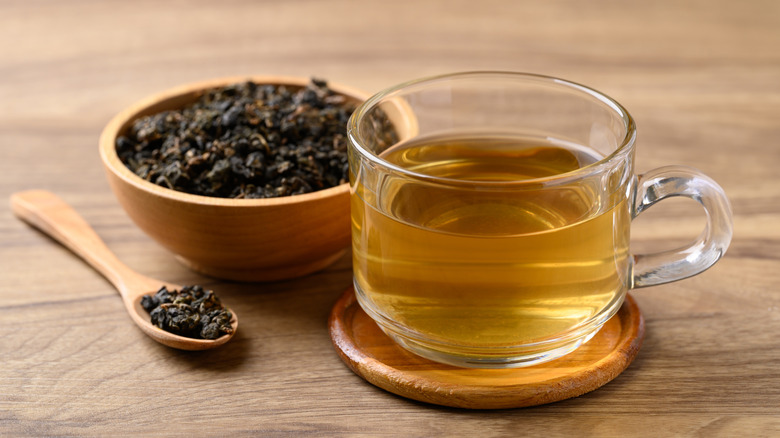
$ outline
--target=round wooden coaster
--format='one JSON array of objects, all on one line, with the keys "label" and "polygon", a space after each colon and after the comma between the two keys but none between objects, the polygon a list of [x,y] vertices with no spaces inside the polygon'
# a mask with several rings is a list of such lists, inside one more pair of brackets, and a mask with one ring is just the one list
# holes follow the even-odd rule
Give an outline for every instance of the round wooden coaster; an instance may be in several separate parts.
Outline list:
[{"label": "round wooden coaster", "polygon": [[349,288],[331,310],[329,326],[332,341],[343,361],[357,374],[374,385],[401,396],[424,402],[453,407],[476,409],[491,409],[524,407],[549,403],[575,397],[599,388],[619,375],[633,360],[640,348],[644,335],[644,320],[634,299],[629,294],[619,312],[588,342],[564,357],[545,363],[528,367],[509,369],[468,369],[437,363],[410,353],[392,341],[362,309],[356,301],[354,290]]}]

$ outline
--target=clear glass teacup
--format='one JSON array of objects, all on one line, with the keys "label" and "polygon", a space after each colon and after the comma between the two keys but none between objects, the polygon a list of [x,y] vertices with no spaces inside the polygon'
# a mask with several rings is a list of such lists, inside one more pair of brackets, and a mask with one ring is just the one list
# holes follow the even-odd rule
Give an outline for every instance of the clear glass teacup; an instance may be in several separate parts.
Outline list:
[{"label": "clear glass teacup", "polygon": [[[378,93],[356,110],[349,123],[354,288],[360,305],[389,336],[406,349],[432,360],[463,367],[500,368],[528,366],[564,356],[594,336],[604,323],[618,311],[628,290],[677,280],[701,273],[718,260],[728,248],[732,231],[730,206],[722,189],[708,177],[689,167],[668,166],[640,175],[634,175],[635,122],[618,102],[588,87],[552,77],[506,72],[470,72],[445,75],[408,82]],[[629,251],[630,221],[652,204],[670,196],[684,196],[699,202],[706,210],[707,228],[688,247],[652,254],[633,254]]]}]

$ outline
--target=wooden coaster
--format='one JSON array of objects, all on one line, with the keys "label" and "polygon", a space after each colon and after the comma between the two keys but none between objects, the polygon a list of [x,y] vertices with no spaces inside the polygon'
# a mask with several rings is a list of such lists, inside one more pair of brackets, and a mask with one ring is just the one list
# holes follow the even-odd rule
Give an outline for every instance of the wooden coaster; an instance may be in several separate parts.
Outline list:
[{"label": "wooden coaster", "polygon": [[629,294],[619,312],[588,342],[564,357],[545,363],[528,367],[509,369],[468,369],[437,363],[410,353],[392,341],[362,309],[355,298],[354,290],[349,288],[331,310],[329,325],[332,342],[344,362],[357,374],[374,385],[401,396],[424,402],[453,407],[476,409],[491,409],[524,407],[550,403],[578,396],[596,389],[618,376],[633,360],[640,348],[644,335],[644,320],[634,299]]}]

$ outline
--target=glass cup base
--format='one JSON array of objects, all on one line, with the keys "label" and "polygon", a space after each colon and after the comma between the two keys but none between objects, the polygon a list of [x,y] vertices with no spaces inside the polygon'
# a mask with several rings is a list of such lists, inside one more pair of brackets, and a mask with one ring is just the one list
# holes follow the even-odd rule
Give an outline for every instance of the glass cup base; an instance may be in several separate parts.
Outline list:
[{"label": "glass cup base", "polygon": [[443,344],[428,340],[399,326],[374,310],[364,296],[359,286],[355,284],[356,297],[360,306],[377,324],[381,330],[400,346],[412,353],[433,361],[465,368],[500,369],[528,367],[558,359],[572,352],[595,336],[601,328],[620,308],[625,294],[616,300],[586,326],[555,339],[533,344],[496,349],[492,348],[468,348]]},{"label": "glass cup base", "polygon": [[464,368],[500,369],[527,367],[551,361],[562,357],[574,351],[597,334],[601,326],[581,337],[550,350],[496,357],[488,356],[479,357],[475,356],[465,356],[441,351],[414,340],[399,335],[378,324],[380,328],[394,341],[405,349],[417,355],[433,361]]}]

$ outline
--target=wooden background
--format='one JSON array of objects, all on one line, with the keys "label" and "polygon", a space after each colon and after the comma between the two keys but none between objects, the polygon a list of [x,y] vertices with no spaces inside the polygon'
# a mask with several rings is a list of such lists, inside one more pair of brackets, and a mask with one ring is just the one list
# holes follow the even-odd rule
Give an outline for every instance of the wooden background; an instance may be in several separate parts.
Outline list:
[{"label": "wooden background", "polygon": [[[780,436],[780,19],[779,1],[450,1],[351,2],[347,1],[74,1],[0,0],[0,152],[0,284],[0,435],[68,435],[101,436],[116,434],[311,436],[500,436],[504,435],[681,436]],[[326,326],[329,309],[351,280],[349,258],[312,277],[270,284],[236,284],[204,278],[189,271],[133,225],[110,193],[96,150],[99,131],[118,110],[147,95],[185,82],[241,74],[314,75],[374,92],[407,79],[448,71],[498,69],[549,74],[587,84],[621,101],[639,122],[638,171],[673,163],[697,167],[719,181],[731,198],[735,215],[735,237],[726,258],[699,277],[634,293],[647,320],[647,338],[636,360],[626,372],[600,390],[575,399],[535,408],[484,412],[440,408],[402,399],[365,383],[344,366],[330,344]],[[201,283],[215,288],[242,318],[237,337],[221,349],[198,353],[178,352],[156,344],[132,324],[111,285],[73,255],[13,217],[6,202],[11,192],[33,188],[50,189],[78,209],[122,260],[143,274],[179,283]],[[671,200],[649,211],[634,227],[634,248],[657,248],[686,242],[702,229],[702,213],[687,202]]]}]

